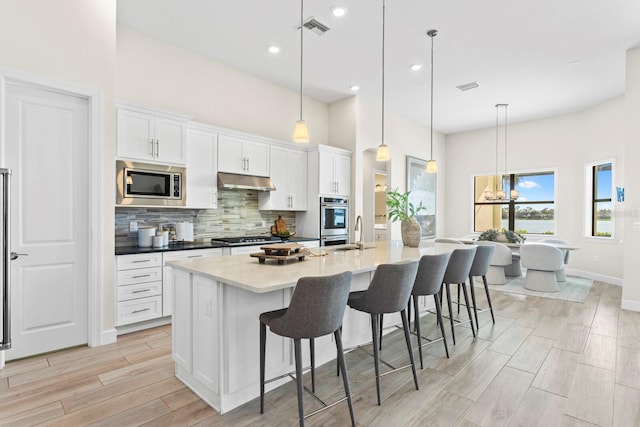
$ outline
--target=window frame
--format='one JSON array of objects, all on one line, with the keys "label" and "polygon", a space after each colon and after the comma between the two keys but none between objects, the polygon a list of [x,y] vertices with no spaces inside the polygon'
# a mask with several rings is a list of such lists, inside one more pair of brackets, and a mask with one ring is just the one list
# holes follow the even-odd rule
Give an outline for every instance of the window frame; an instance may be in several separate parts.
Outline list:
[{"label": "window frame", "polygon": [[[616,163],[614,158],[585,163],[585,198],[584,221],[584,238],[605,241],[615,240],[615,231],[616,227],[615,216],[616,190],[615,185],[615,173]],[[600,236],[594,235],[596,228],[597,215],[596,206],[598,202],[610,201],[612,210],[611,221],[611,236]],[[610,191],[611,199],[596,199],[597,188],[596,167],[611,164],[611,187]]]},{"label": "window frame", "polygon": [[[530,201],[522,202],[514,201],[476,202],[474,198],[471,208],[470,228],[474,234],[482,231],[475,231],[476,217],[476,206],[493,205],[499,205],[508,207],[508,229],[515,232],[515,221],[516,205],[523,206],[541,204],[553,204],[554,214],[553,234],[531,233],[525,234],[528,236],[537,236],[541,237],[558,235],[558,222],[559,218],[558,211],[558,171],[556,167],[551,167],[528,170],[523,170],[504,172],[500,173],[501,178],[508,175],[509,189],[514,188],[515,176],[520,175],[553,174],[554,180],[554,200],[548,201]],[[484,176],[495,176],[495,173],[476,173],[471,176],[471,180],[472,196],[475,192],[476,178]]]}]

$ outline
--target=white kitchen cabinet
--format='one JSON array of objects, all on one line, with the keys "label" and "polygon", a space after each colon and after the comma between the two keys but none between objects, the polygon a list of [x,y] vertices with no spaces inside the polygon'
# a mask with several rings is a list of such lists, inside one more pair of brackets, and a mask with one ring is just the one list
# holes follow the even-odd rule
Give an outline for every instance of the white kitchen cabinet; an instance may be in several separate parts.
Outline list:
[{"label": "white kitchen cabinet", "polygon": [[332,151],[323,147],[319,147],[318,157],[319,167],[318,165],[319,179],[319,193],[322,195],[333,195],[350,196],[351,174],[351,155]]},{"label": "white kitchen cabinet", "polygon": [[162,293],[163,297],[162,306],[162,316],[168,316],[172,315],[173,297],[173,281],[172,268],[165,263],[177,260],[193,259],[212,256],[222,256],[222,248],[212,248],[208,249],[203,249],[176,251],[164,252],[162,255]]},{"label": "white kitchen cabinet", "polygon": [[216,209],[218,196],[217,185],[217,133],[205,128],[199,128],[197,129],[189,129],[188,133],[187,170],[187,207],[195,209]]},{"label": "white kitchen cabinet", "polygon": [[237,174],[261,176],[269,177],[269,162],[270,146],[267,142],[255,141],[244,137],[220,134],[218,138],[218,171]]},{"label": "white kitchen cabinet", "polygon": [[120,326],[162,317],[162,257],[161,253],[122,255],[117,257],[116,263],[117,267],[116,278],[116,326]]},{"label": "white kitchen cabinet", "polygon": [[186,161],[186,134],[187,122],[185,118],[169,115],[142,108],[128,107],[130,108],[117,108],[117,156],[121,158],[163,163],[167,163],[184,165]]},{"label": "white kitchen cabinet", "polygon": [[307,152],[302,150],[271,145],[270,160],[271,180],[274,184],[277,190],[259,193],[259,210],[277,210],[302,211],[307,209]]}]

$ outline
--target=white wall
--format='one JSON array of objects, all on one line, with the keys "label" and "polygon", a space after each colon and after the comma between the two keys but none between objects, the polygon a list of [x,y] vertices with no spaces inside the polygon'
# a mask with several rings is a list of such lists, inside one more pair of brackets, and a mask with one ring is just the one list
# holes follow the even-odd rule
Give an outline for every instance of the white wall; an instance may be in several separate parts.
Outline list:
[{"label": "white wall", "polygon": [[[117,33],[117,95],[118,99],[188,115],[196,121],[285,141],[291,141],[295,122],[299,117],[299,94],[195,53],[168,44],[158,39],[118,26]],[[311,98],[303,97],[303,117],[308,123],[311,143],[328,144],[328,106]]]},{"label": "white wall", "polygon": [[640,233],[633,230],[633,223],[640,223],[640,168],[636,164],[635,160],[640,158],[640,47],[627,51],[626,60],[625,116],[626,134],[625,154],[629,160],[629,164],[624,173],[625,191],[625,217],[624,240],[625,244],[624,263],[624,285],[622,297],[622,307],[640,312],[640,271],[639,267],[640,255]]},{"label": "white wall", "polygon": [[[571,255],[570,268],[598,274],[619,284],[622,277],[622,261],[623,249],[622,241],[623,220],[616,221],[615,241],[605,241],[584,237],[584,190],[585,186],[584,171],[586,163],[614,158],[616,162],[616,185],[622,185],[624,173],[625,138],[624,121],[624,97],[619,97],[582,112],[527,122],[508,125],[508,170],[517,172],[538,169],[556,169],[556,216],[558,237],[579,244],[581,249]],[[447,182],[446,208],[447,216],[445,234],[449,236],[460,236],[473,231],[472,188],[472,174],[495,174],[495,127],[448,135],[446,136],[446,157],[453,166],[445,171]],[[504,169],[504,155],[499,154],[499,171]],[[511,111],[518,106],[510,106]]]},{"label": "white wall", "polygon": [[102,297],[105,302],[103,313],[103,326],[105,330],[113,328],[113,307],[114,235],[113,231],[114,217],[113,207],[114,199],[113,184],[114,180],[115,126],[114,101],[115,93],[116,5],[114,0],[30,0],[26,1],[0,0],[0,66],[58,83],[100,91],[102,96],[103,126],[101,130],[103,170],[103,191],[100,195],[104,209],[101,235],[93,237],[102,243],[104,288]]}]

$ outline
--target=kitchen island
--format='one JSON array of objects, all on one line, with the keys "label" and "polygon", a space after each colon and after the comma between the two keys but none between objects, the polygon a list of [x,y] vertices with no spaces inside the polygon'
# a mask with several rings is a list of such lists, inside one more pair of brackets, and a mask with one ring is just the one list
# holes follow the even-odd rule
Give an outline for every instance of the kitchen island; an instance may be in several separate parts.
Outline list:
[{"label": "kitchen island", "polygon": [[[378,264],[420,259],[421,255],[448,252],[463,245],[444,243],[428,243],[418,248],[403,247],[399,242],[377,242],[362,250],[349,250],[339,247],[316,248],[302,261],[290,262],[284,265],[268,262],[262,264],[247,255],[203,258],[172,262],[174,291],[172,347],[176,376],[217,411],[224,413],[259,396],[259,313],[288,306],[294,287],[300,277],[330,275],[346,271],[353,272],[352,291],[365,290],[368,286]],[[267,379],[293,371],[294,364],[291,340],[268,333],[266,355]],[[347,309],[343,321],[343,341],[346,349],[372,340],[368,314]],[[316,340],[316,364],[320,365],[335,358],[335,347],[331,342],[333,337],[329,335]],[[385,316],[385,327],[400,323],[399,315]],[[288,379],[270,384],[271,388],[276,387]],[[305,364],[309,355],[304,354]]]}]

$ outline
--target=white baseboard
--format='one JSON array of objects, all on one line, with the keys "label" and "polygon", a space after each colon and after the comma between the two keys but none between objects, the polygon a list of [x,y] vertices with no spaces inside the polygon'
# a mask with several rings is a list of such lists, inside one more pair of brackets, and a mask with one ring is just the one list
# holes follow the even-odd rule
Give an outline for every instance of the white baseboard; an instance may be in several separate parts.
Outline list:
[{"label": "white baseboard", "polygon": [[116,328],[117,332],[117,335],[120,335],[138,331],[155,327],[165,325],[171,323],[172,317],[168,316],[162,318],[150,320],[148,321],[135,323],[127,325],[120,326]]},{"label": "white baseboard", "polygon": [[115,328],[110,329],[105,331],[102,331],[100,338],[100,343],[97,344],[99,345],[105,345],[115,343],[117,340],[117,332]]},{"label": "white baseboard", "polygon": [[595,281],[598,281],[611,284],[618,286],[623,286],[623,279],[611,276],[603,275],[582,270],[573,269],[565,268],[565,272],[569,275],[581,277],[591,279]]},{"label": "white baseboard", "polygon": [[621,308],[625,310],[640,312],[640,301],[634,300],[627,300],[623,299],[621,303]]}]

